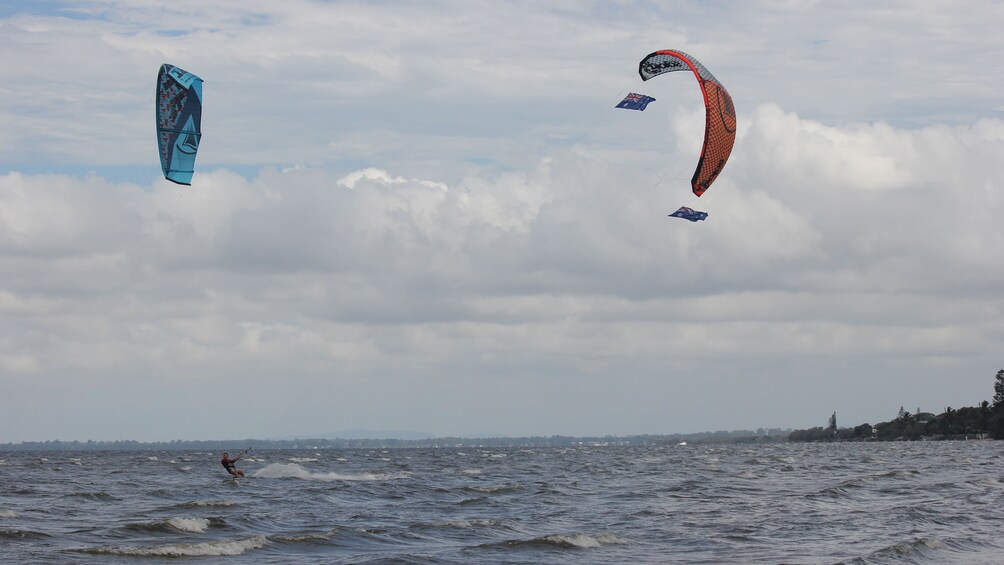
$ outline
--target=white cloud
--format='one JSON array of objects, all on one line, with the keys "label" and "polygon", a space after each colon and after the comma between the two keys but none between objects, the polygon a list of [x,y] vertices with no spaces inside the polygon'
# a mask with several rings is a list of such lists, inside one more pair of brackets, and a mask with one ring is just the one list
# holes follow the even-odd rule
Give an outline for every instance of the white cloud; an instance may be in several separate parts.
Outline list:
[{"label": "white cloud", "polygon": [[[970,78],[999,47],[985,22],[945,47],[938,82],[906,65],[915,54],[930,56],[929,38],[982,18],[945,8],[934,22],[907,5],[879,11],[797,3],[738,7],[726,14],[701,4],[679,6],[670,21],[656,4],[644,22],[608,3],[554,10],[518,4],[381,6],[367,4],[177,3],[152,27],[145,3],[96,2],[73,5],[91,17],[20,14],[0,20],[3,36],[17,56],[3,58],[0,115],[0,241],[0,413],[20,402],[8,440],[68,437],[66,423],[96,410],[105,414],[79,437],[116,437],[122,421],[140,406],[149,416],[133,428],[139,439],[263,435],[345,428],[414,427],[445,434],[491,429],[513,433],[627,433],[814,424],[806,414],[875,410],[886,405],[972,405],[987,397],[1003,341],[1004,236],[999,227],[1004,207],[1004,126],[985,92],[999,77]],[[691,77],[641,84],[659,99],[643,114],[612,110],[619,89],[635,88],[633,65],[666,38],[702,58],[734,93],[740,118],[739,140],[724,173],[700,200],[688,192],[705,120]],[[206,133],[193,187],[180,187],[159,179],[150,108],[155,68],[167,59],[206,77]],[[151,165],[124,183],[87,170],[138,163]],[[681,204],[710,212],[708,221],[692,224],[665,216]],[[754,14],[767,34],[737,33],[734,19]],[[880,39],[864,33],[898,15],[908,21]],[[214,416],[220,401],[235,406],[234,419]],[[945,83],[967,87],[949,100]],[[84,167],[82,174],[61,174],[70,163]],[[999,8],[982,7],[988,22]]]}]

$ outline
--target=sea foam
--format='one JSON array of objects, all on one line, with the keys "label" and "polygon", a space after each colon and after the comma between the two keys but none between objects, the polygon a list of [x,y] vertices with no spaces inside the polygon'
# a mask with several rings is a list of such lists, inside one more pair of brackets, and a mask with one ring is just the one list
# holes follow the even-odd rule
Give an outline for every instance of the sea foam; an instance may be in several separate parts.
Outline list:
[{"label": "sea foam", "polygon": [[186,518],[176,517],[165,521],[168,525],[177,530],[185,532],[200,533],[205,532],[211,522],[207,519],[203,518]]},{"label": "sea foam", "polygon": [[579,533],[571,535],[555,535],[539,538],[541,541],[559,546],[583,548],[596,548],[604,545],[621,544],[628,543],[627,540],[611,534],[591,535]]},{"label": "sea foam", "polygon": [[312,472],[295,463],[274,463],[254,472],[252,476],[260,478],[293,478],[307,480],[330,481],[379,481],[405,478],[411,475],[404,473],[363,473],[345,474],[333,472],[323,473]]},{"label": "sea foam", "polygon": [[79,549],[79,552],[100,555],[110,555],[160,557],[182,557],[233,556],[240,555],[248,551],[264,547],[268,542],[264,536],[256,536],[248,538],[231,540],[212,541],[196,544],[171,544],[142,548],[114,547],[104,547]]},{"label": "sea foam", "polygon": [[182,508],[192,508],[215,507],[228,507],[235,506],[236,502],[229,500],[198,500],[181,503],[176,505],[173,507]]}]

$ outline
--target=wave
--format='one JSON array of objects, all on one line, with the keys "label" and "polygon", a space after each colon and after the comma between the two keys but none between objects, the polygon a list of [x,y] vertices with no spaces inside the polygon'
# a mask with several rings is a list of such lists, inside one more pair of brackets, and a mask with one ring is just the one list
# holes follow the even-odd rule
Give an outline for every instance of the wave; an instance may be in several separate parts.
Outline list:
[{"label": "wave", "polygon": [[499,486],[471,486],[463,487],[463,490],[469,492],[485,494],[495,494],[517,492],[524,489],[519,485],[501,485]]},{"label": "wave", "polygon": [[628,541],[615,535],[609,534],[603,534],[594,536],[580,533],[571,535],[555,535],[538,538],[547,543],[555,545],[559,547],[582,548],[592,548],[599,547],[603,545],[617,545],[629,543]]},{"label": "wave", "polygon": [[964,482],[969,485],[988,486],[997,486],[1002,484],[1002,480],[990,477],[982,477],[984,478],[971,479]]},{"label": "wave", "polygon": [[211,523],[209,519],[201,518],[194,518],[177,517],[157,522],[130,524],[127,528],[143,531],[168,532],[203,533],[208,529]]},{"label": "wave", "polygon": [[458,529],[492,528],[503,527],[507,526],[504,521],[496,519],[461,519],[457,520],[449,520],[415,524],[409,527],[416,529],[443,528]]},{"label": "wave", "polygon": [[38,539],[50,537],[47,533],[26,530],[6,529],[0,529],[0,540],[7,539]]},{"label": "wave", "polygon": [[909,478],[919,475],[919,471],[913,470],[894,470],[876,474],[868,475],[845,480],[837,484],[824,488],[814,493],[807,494],[806,497],[811,498],[823,497],[828,498],[843,498],[851,496],[851,492],[860,490],[885,479]]},{"label": "wave", "polygon": [[0,518],[15,518],[18,516],[14,511],[6,509],[0,509]]},{"label": "wave", "polygon": [[968,539],[939,539],[927,537],[921,537],[907,541],[895,543],[873,552],[866,557],[857,557],[846,562],[852,564],[861,564],[899,562],[934,562],[957,563],[997,563],[1000,549],[990,544]]},{"label": "wave", "polygon": [[279,543],[286,543],[290,544],[297,543],[309,543],[326,542],[338,535],[340,529],[333,529],[325,532],[307,533],[296,535],[281,535],[271,536],[269,540]]},{"label": "wave", "polygon": [[909,541],[893,544],[872,553],[867,557],[863,558],[856,558],[847,562],[856,564],[870,563],[877,559],[880,563],[887,560],[901,560],[904,558],[916,558],[925,555],[930,549],[939,549],[944,547],[943,543],[937,540],[925,538],[920,538]]},{"label": "wave", "polygon": [[917,476],[921,474],[921,472],[917,470],[913,469],[907,469],[905,470],[893,470],[874,475],[870,478],[876,479],[877,478],[896,478]]},{"label": "wave", "polygon": [[258,478],[293,478],[305,480],[330,481],[381,481],[399,479],[410,477],[410,473],[362,473],[346,474],[334,472],[322,473],[312,472],[295,463],[274,463],[254,472],[251,476]]},{"label": "wave", "polygon": [[502,546],[510,548],[522,548],[545,547],[567,549],[587,549],[596,548],[608,545],[621,545],[629,543],[629,540],[610,534],[601,534],[593,535],[580,533],[565,535],[553,535],[543,536],[526,540],[512,540],[488,545],[493,546]]},{"label": "wave", "polygon": [[195,500],[174,505],[173,508],[194,508],[217,507],[228,507],[235,506],[237,503],[231,500]]},{"label": "wave", "polygon": [[227,540],[213,541],[196,544],[169,544],[143,548],[115,547],[81,548],[74,551],[96,555],[108,555],[158,557],[197,557],[230,556],[242,555],[246,552],[264,547],[269,541],[263,536],[253,536],[253,537],[235,540]]},{"label": "wave", "polygon": [[95,492],[76,492],[63,495],[63,497],[74,498],[81,498],[108,501],[118,500],[116,497],[104,491],[99,491]]}]

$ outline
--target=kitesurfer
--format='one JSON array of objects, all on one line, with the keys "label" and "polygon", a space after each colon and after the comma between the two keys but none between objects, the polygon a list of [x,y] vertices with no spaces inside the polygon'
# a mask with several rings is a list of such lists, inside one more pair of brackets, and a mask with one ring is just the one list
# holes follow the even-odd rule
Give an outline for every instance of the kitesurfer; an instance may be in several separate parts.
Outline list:
[{"label": "kitesurfer", "polygon": [[225,452],[221,460],[221,464],[232,477],[236,478],[246,476],[242,470],[236,468],[235,464],[243,455],[243,453],[239,454],[236,458],[232,459],[229,458],[229,454]]}]

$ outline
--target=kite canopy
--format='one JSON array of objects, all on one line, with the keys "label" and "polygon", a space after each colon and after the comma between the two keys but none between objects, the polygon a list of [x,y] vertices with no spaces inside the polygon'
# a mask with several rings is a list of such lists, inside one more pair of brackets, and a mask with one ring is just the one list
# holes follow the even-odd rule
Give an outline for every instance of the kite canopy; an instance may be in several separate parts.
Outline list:
[{"label": "kite canopy", "polygon": [[682,218],[694,222],[705,220],[708,216],[707,212],[697,211],[689,207],[681,206],[679,209],[668,215],[671,217]]},{"label": "kite canopy", "polygon": [[172,65],[163,64],[160,69],[157,81],[156,117],[157,135],[162,169],[166,179],[182,185],[190,185],[194,171],[195,160],[201,137],[202,91],[203,80],[197,76]]},{"label": "kite canopy", "polygon": [[706,126],[704,142],[697,168],[692,179],[692,191],[700,197],[711,185],[725,166],[734,144],[736,129],[736,116],[732,98],[723,85],[697,60],[684,52],[675,50],[660,50],[647,55],[639,64],[639,73],[644,81],[669,72],[691,70],[694,74],[702,90],[706,111]]}]

